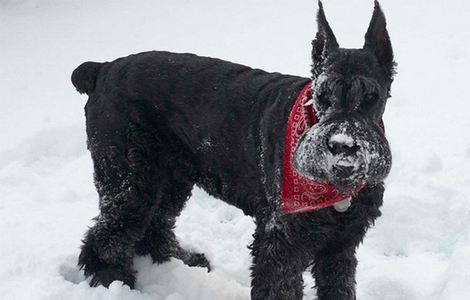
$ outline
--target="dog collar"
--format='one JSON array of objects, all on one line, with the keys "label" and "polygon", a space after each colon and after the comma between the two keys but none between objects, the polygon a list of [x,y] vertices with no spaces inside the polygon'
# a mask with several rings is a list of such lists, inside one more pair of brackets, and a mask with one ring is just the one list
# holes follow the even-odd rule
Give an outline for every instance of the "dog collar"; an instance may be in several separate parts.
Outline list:
[{"label": "dog collar", "polygon": [[[299,174],[294,168],[292,164],[293,153],[302,134],[317,123],[318,119],[312,105],[308,105],[312,98],[312,81],[303,88],[290,113],[287,125],[284,150],[282,184],[282,202],[281,207],[284,212],[292,214],[309,212],[328,207],[333,205],[338,212],[345,212],[350,206],[353,195],[349,194],[342,194],[337,191],[332,184],[309,179]],[[357,187],[356,193],[360,191],[364,186]]]}]

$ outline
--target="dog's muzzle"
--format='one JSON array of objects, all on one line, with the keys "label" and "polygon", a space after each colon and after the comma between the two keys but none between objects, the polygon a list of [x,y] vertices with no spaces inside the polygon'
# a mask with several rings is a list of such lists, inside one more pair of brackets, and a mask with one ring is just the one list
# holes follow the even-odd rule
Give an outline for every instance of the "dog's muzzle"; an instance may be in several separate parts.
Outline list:
[{"label": "dog's muzzle", "polygon": [[293,156],[293,163],[296,170],[303,176],[312,179],[331,183],[339,192],[353,192],[358,186],[382,181],[390,173],[391,163],[391,152],[382,128],[377,124],[355,117],[346,119],[321,122],[314,126],[301,137]]}]

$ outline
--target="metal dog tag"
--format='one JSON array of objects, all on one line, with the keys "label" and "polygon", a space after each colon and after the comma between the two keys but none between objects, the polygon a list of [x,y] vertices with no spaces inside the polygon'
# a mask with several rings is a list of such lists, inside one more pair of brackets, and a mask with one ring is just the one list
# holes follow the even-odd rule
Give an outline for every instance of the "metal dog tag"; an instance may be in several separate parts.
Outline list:
[{"label": "metal dog tag", "polygon": [[333,205],[335,210],[338,212],[342,213],[346,212],[351,205],[352,196],[342,201],[338,202]]}]

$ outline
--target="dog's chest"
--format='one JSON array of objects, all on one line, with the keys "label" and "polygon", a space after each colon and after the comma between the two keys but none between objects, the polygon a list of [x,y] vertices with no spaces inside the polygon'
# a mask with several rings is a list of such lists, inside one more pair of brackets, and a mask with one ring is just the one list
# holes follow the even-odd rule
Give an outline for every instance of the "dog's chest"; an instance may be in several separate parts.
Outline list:
[{"label": "dog's chest", "polygon": [[280,215],[271,217],[266,224],[265,229],[268,232],[282,232],[284,237],[290,240],[293,246],[301,251],[317,251],[324,250],[339,251],[339,248],[347,247],[347,245],[354,245],[361,241],[364,236],[367,229],[380,214],[378,206],[368,206],[357,203],[352,205],[345,213],[339,213],[332,207],[327,208],[311,213],[292,215]]}]

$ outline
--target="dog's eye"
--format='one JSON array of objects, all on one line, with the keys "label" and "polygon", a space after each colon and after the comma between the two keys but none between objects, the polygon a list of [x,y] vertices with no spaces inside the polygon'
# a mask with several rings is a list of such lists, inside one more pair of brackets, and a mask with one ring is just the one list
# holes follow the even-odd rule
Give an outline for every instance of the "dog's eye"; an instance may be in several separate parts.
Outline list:
[{"label": "dog's eye", "polygon": [[330,99],[330,93],[325,91],[326,92],[320,93],[322,94],[317,95],[317,103],[323,108],[325,108],[329,106],[331,102]]},{"label": "dog's eye", "polygon": [[376,93],[369,93],[371,94],[367,94],[363,100],[361,106],[363,109],[367,109],[370,108],[376,104],[378,99],[379,99],[379,95]]}]

